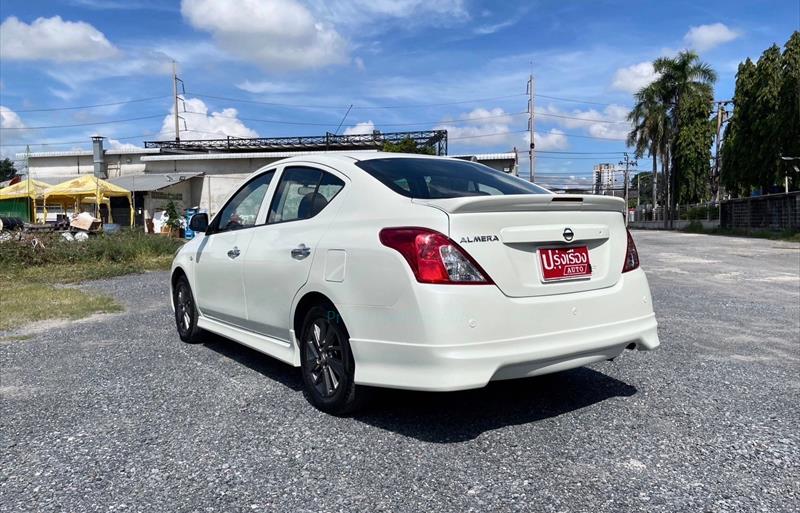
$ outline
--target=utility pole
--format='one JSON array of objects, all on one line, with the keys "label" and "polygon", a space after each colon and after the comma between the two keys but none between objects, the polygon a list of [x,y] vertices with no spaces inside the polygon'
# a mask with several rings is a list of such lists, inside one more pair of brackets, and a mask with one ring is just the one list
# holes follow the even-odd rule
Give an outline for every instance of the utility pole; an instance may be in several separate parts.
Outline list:
[{"label": "utility pole", "polygon": [[528,128],[530,141],[529,152],[530,176],[530,181],[535,182],[535,153],[534,130],[535,126],[534,121],[534,90],[535,84],[532,72],[529,76],[529,80],[527,84],[527,91],[529,96],[528,105],[529,120],[528,121]]},{"label": "utility pole", "polygon": [[628,152],[624,152],[624,160],[619,162],[620,165],[624,165],[624,190],[625,212],[625,223],[627,227],[628,221],[628,211],[629,189],[629,168],[637,166],[637,162],[634,160],[630,160]]},{"label": "utility pole", "polygon": [[183,100],[178,93],[178,83],[180,82],[182,91],[185,95],[185,91],[183,87],[183,81],[177,77],[177,66],[176,61],[172,60],[172,74],[174,105],[174,119],[175,141],[176,143],[180,143],[180,118],[178,108],[178,103]]},{"label": "utility pole", "polygon": [[716,183],[716,190],[714,196],[715,201],[719,201],[722,197],[721,190],[721,178],[720,157],[719,153],[721,138],[721,130],[723,123],[727,121],[728,114],[726,106],[733,101],[730,100],[715,101],[717,108],[716,131],[714,165],[714,175],[712,178],[712,188]]}]

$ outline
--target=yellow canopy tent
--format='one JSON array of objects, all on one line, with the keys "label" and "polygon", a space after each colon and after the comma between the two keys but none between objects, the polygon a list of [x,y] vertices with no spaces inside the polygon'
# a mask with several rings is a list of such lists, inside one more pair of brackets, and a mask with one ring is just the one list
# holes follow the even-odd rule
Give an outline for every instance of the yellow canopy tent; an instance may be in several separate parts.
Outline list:
[{"label": "yellow canopy tent", "polygon": [[[132,193],[128,190],[96,177],[93,175],[84,175],[77,178],[63,182],[48,188],[43,193],[43,198],[46,204],[48,199],[64,200],[72,198],[76,203],[80,203],[84,198],[92,198],[92,203],[97,205],[112,197],[124,197],[128,198],[130,209],[130,224],[133,225],[134,215]],[[45,218],[47,214],[45,208]]]},{"label": "yellow canopy tent", "polygon": [[36,223],[36,201],[43,197],[43,192],[51,185],[29,177],[11,186],[5,187],[0,189],[0,201],[5,200],[28,198],[32,201],[31,208],[31,221]]}]

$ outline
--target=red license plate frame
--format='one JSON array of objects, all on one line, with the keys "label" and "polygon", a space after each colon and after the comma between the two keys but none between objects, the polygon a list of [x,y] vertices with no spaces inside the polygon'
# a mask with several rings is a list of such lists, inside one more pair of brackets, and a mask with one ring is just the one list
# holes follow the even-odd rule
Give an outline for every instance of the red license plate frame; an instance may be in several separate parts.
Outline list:
[{"label": "red license plate frame", "polygon": [[583,246],[557,247],[539,248],[537,252],[539,260],[542,281],[547,282],[587,279],[591,278],[592,270],[588,246]]}]

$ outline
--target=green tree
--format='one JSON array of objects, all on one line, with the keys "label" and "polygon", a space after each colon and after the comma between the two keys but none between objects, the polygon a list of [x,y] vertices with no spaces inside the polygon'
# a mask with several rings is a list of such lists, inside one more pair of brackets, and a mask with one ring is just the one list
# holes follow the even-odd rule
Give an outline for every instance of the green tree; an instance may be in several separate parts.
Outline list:
[{"label": "green tree", "polygon": [[[704,133],[699,127],[699,116],[704,113],[699,107],[700,101],[712,102],[713,98],[713,85],[717,77],[716,72],[706,63],[702,62],[695,51],[682,51],[674,58],[663,57],[655,60],[653,66],[659,77],[656,81],[661,92],[662,98],[668,108],[671,132],[669,153],[671,165],[668,170],[670,193],[670,205],[673,210],[679,199],[695,198],[698,194],[697,177],[700,173],[707,174],[711,142],[709,138],[706,150],[706,165],[701,167],[699,155],[693,138]],[[702,121],[708,121],[707,116]]]},{"label": "green tree", "polygon": [[749,58],[739,65],[736,78],[735,91],[733,99],[734,109],[725,131],[721,152],[721,181],[728,192],[735,197],[748,194],[751,186],[757,183],[758,168],[756,160],[751,150],[755,142],[753,129],[753,119],[755,115],[755,104],[756,90],[755,86],[756,66]]},{"label": "green tree", "polygon": [[752,188],[759,188],[764,191],[783,182],[785,175],[792,177],[794,186],[800,177],[794,176],[793,167],[797,162],[781,161],[780,156],[795,157],[800,156],[800,32],[795,31],[786,43],[783,53],[776,44],[765,50],[755,64],[748,59],[739,65],[734,96],[734,111],[726,130],[722,148],[722,180],[728,192],[735,196],[749,194]]},{"label": "green tree", "polygon": [[[783,81],[780,94],[779,120],[781,141],[781,152],[783,156],[800,157],[800,31],[795,31],[786,43],[782,59],[782,71]],[[787,174],[792,177],[792,185],[796,188],[800,183],[800,177],[793,170],[793,165],[798,165],[798,161],[791,162],[781,161],[783,167],[782,174]]]},{"label": "green tree", "polygon": [[751,121],[754,140],[759,142],[750,148],[753,156],[759,164],[756,169],[756,184],[765,192],[778,181],[779,159],[781,151],[781,132],[779,111],[780,101],[780,94],[783,81],[782,72],[782,56],[778,45],[773,45],[762,54],[756,64],[755,81],[754,115]]},{"label": "green tree", "polygon": [[[635,174],[631,179],[631,187],[639,192],[640,198],[642,204],[651,203],[653,195],[653,174],[648,172],[643,172]],[[657,173],[656,193],[661,199],[663,196],[664,186],[663,173]],[[663,191],[660,193],[657,191]]]},{"label": "green tree", "polygon": [[677,119],[679,128],[676,134],[672,155],[673,169],[679,179],[675,188],[675,203],[696,203],[708,199],[709,181],[711,174],[711,147],[714,135],[714,126],[709,119],[712,111],[713,98],[708,91],[695,94],[685,95],[676,109]]},{"label": "green tree", "polygon": [[695,201],[705,196],[705,182],[709,174],[710,148],[713,134],[709,130],[709,116],[713,99],[713,85],[717,77],[715,71],[707,64],[701,61],[695,51],[683,51],[674,57],[663,57],[655,60],[652,65],[659,78],[636,94],[634,107],[628,117],[633,126],[627,141],[636,149],[637,156],[642,156],[646,150],[652,157],[659,155],[662,161],[662,169],[668,185],[666,197],[668,206],[673,209],[677,201]]},{"label": "green tree", "polygon": [[0,160],[0,181],[5,181],[10,179],[16,175],[17,171],[14,165],[14,162],[8,158],[3,158],[5,159]]},{"label": "green tree", "polygon": [[[663,173],[668,165],[668,150],[670,139],[670,121],[668,115],[668,110],[658,83],[653,83],[636,93],[634,106],[627,119],[634,125],[627,138],[627,145],[635,148],[635,156],[640,159],[647,153],[652,159],[653,176],[657,176],[658,162],[660,158]],[[664,191],[661,181],[656,179],[654,191],[652,187],[653,179],[646,195],[653,199],[655,206],[658,202],[658,190]]]},{"label": "green tree", "polygon": [[414,139],[407,137],[398,143],[384,142],[383,151],[387,152],[404,153],[409,153],[433,155],[435,154],[434,148],[426,145],[418,145]]},{"label": "green tree", "polygon": [[182,225],[182,219],[177,207],[177,206],[173,200],[169,200],[169,201],[165,207],[165,212],[168,218],[165,224],[172,230],[176,231],[180,229]]}]

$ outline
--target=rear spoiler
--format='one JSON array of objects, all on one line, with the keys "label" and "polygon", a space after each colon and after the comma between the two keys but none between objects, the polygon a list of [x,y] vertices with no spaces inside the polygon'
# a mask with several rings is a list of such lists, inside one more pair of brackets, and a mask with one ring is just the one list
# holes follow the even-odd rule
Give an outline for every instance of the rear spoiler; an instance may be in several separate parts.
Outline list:
[{"label": "rear spoiler", "polygon": [[414,203],[431,206],[452,214],[461,213],[499,212],[522,211],[616,211],[625,214],[625,201],[621,198],[595,195],[547,194],[522,194],[520,195],[471,196],[464,197],[441,199],[412,199]]}]

